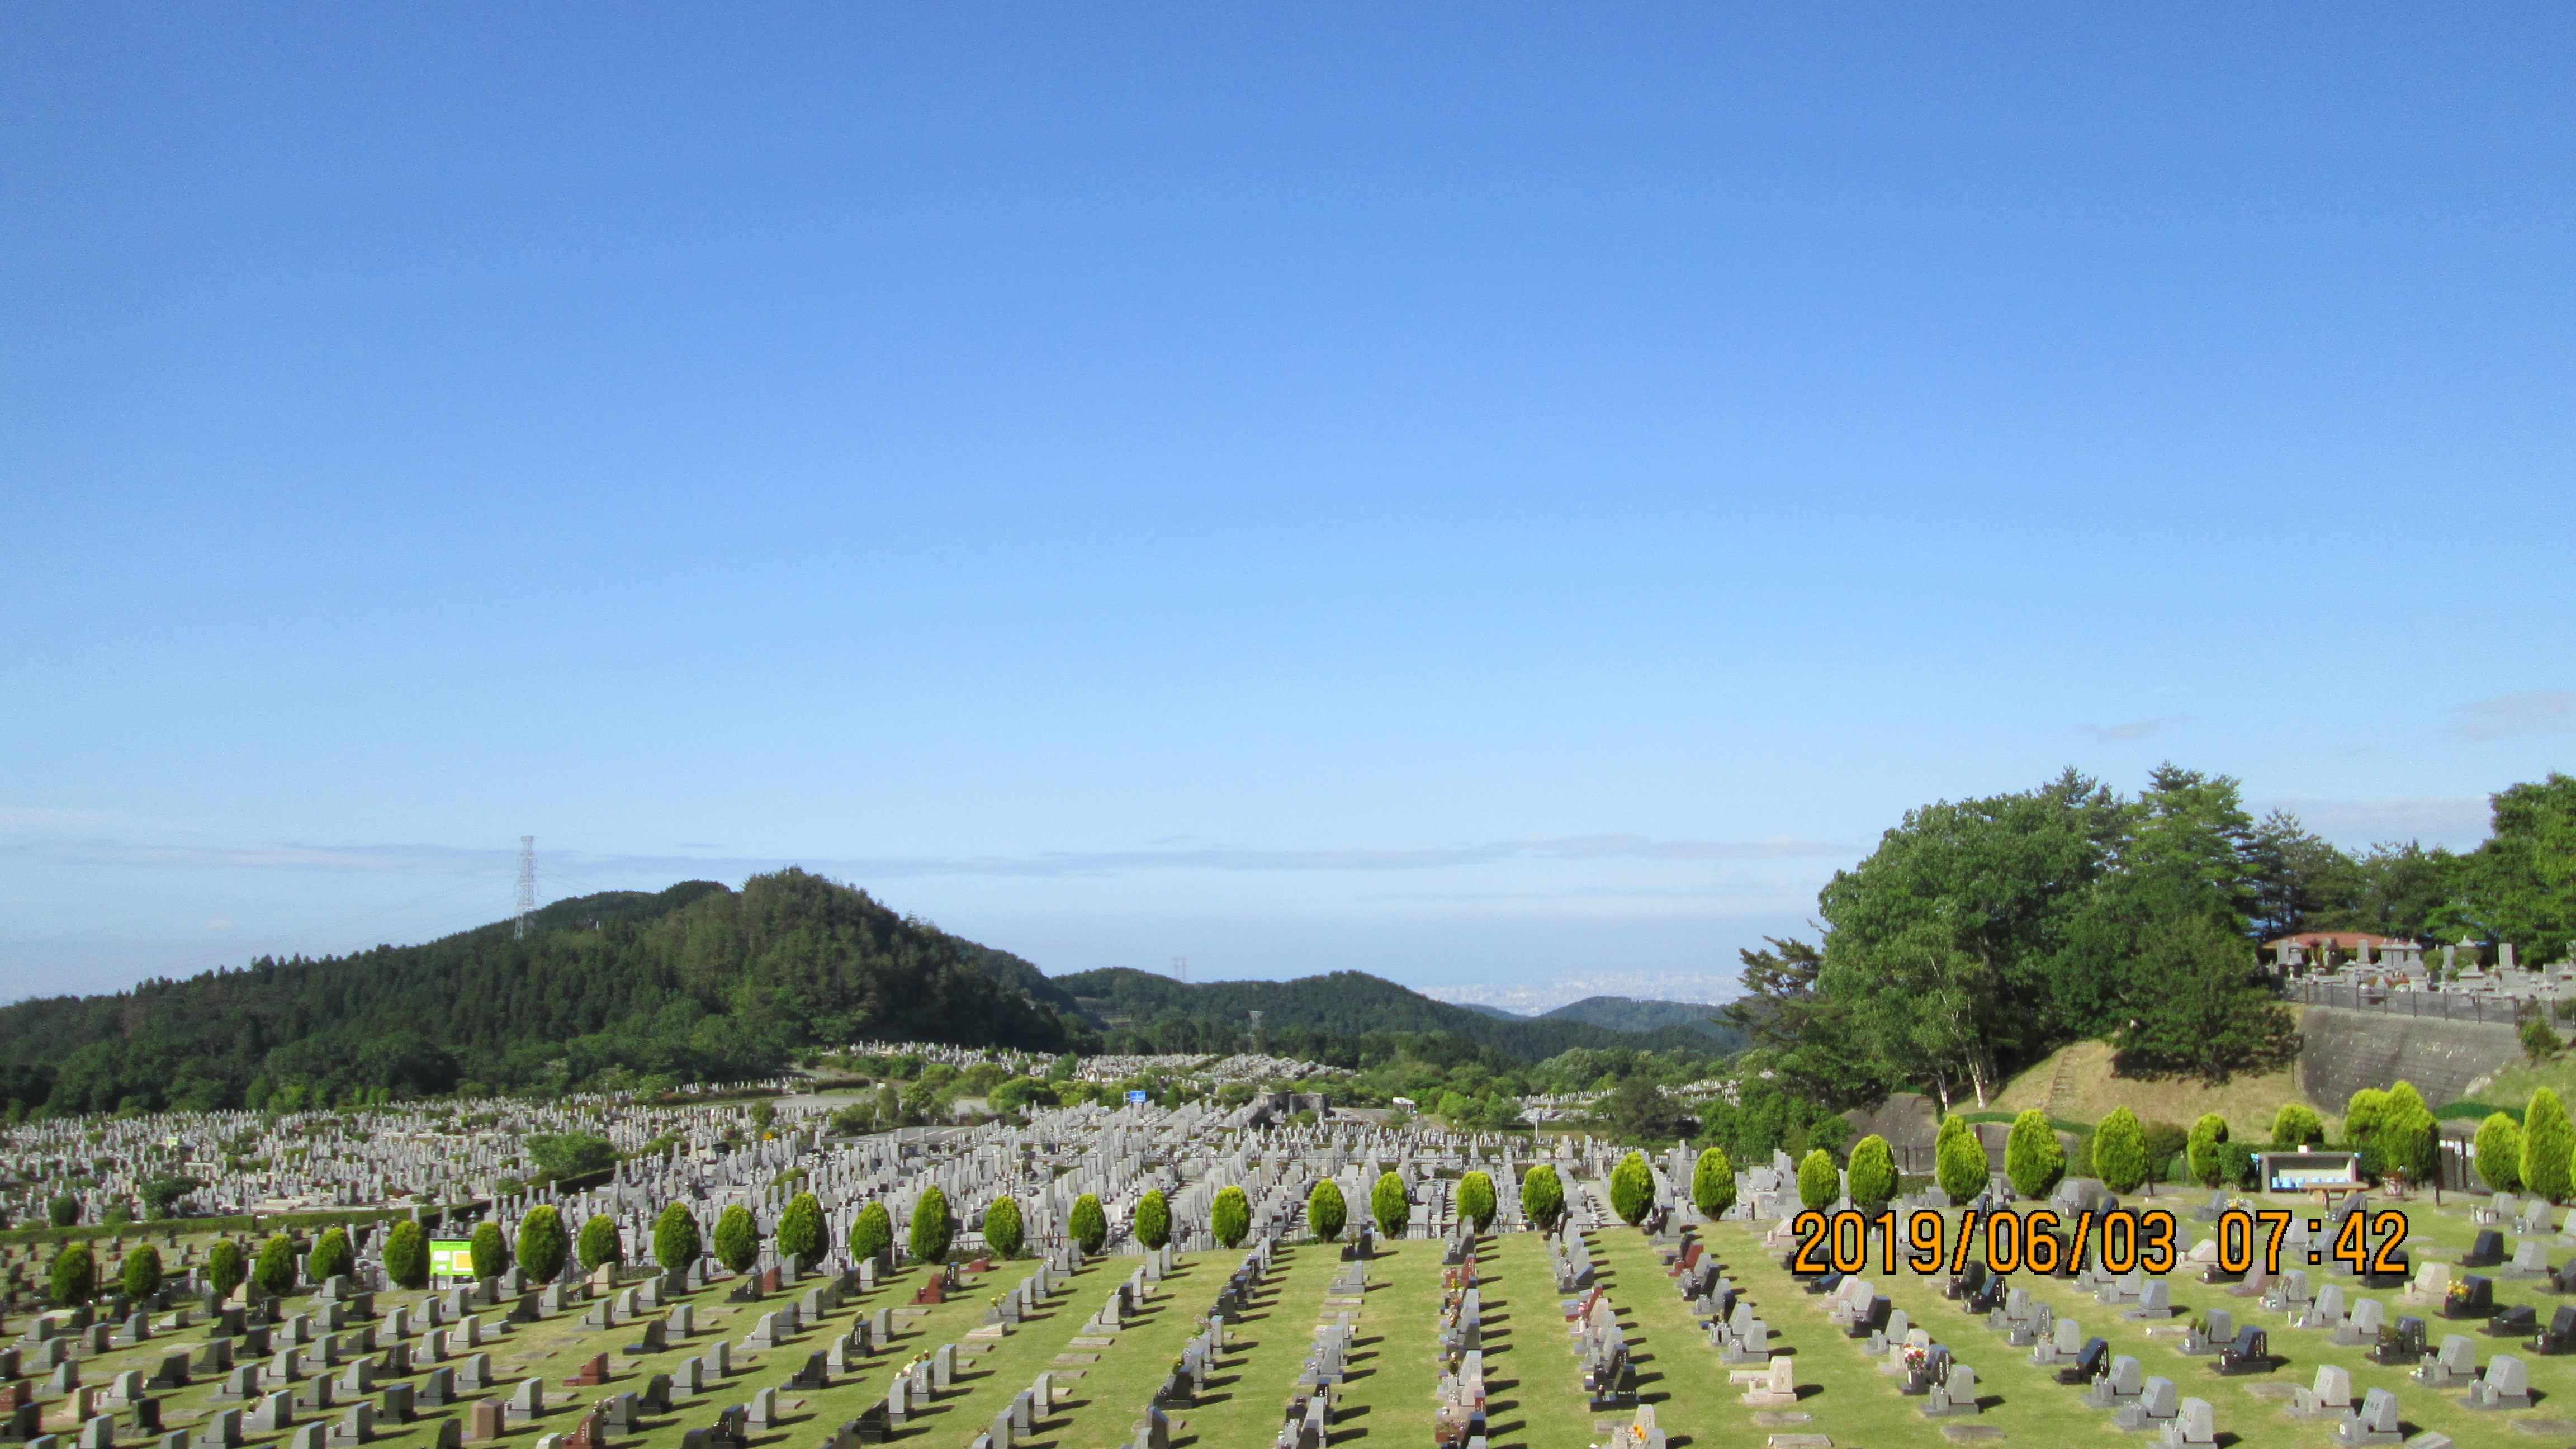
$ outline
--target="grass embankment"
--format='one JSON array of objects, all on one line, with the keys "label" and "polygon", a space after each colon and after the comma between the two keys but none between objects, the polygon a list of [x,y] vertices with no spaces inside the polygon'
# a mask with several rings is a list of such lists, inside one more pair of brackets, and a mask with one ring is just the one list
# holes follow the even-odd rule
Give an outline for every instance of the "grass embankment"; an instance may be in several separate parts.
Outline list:
[{"label": "grass embankment", "polygon": [[[2223,1116],[2235,1140],[2266,1140],[2280,1106],[2293,1102],[2314,1106],[2323,1116],[2338,1112],[2342,1104],[2311,1105],[2298,1086],[2294,1067],[2214,1085],[2196,1079],[2144,1080],[2114,1075],[2114,1049],[2105,1043],[2090,1041],[2071,1044],[2012,1078],[1992,1102],[1993,1110],[2012,1112],[2038,1107],[2072,1123],[2096,1124],[2116,1107],[2126,1106],[2143,1121],[2165,1121],[2187,1126],[2210,1111]],[[2065,1090],[2050,1099],[2062,1078]]]}]

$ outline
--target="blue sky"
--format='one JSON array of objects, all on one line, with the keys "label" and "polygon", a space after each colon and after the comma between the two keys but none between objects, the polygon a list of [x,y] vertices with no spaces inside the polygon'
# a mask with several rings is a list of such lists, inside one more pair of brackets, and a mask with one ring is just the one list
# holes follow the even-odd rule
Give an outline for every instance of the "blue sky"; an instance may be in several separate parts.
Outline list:
[{"label": "blue sky", "polygon": [[537,835],[546,896],[804,863],[1057,971],[1190,960],[1193,979],[1366,968],[1453,998],[1541,1006],[1591,992],[1721,995],[1738,946],[1804,920],[1818,885],[1915,803],[2029,785],[2070,763],[2132,789],[2159,759],[2232,774],[2341,839],[2476,840],[2486,792],[2569,765],[2574,729],[2576,13],[2562,7],[234,7],[15,6],[0,49],[0,994],[95,990],[277,952],[412,940],[506,914],[517,836]]}]

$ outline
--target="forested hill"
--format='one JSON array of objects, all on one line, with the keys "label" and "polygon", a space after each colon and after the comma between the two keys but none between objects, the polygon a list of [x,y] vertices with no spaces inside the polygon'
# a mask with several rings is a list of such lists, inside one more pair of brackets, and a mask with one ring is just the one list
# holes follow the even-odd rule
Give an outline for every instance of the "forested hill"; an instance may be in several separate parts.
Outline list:
[{"label": "forested hill", "polygon": [[[1725,1047],[1690,1027],[1670,1025],[1644,1032],[1621,1031],[1580,1021],[1500,1017],[1441,1002],[1366,973],[1346,971],[1291,980],[1190,983],[1127,968],[1109,968],[1053,978],[1097,1014],[1127,1018],[1124,1034],[1142,1038],[1133,1045],[1166,1050],[1232,1050],[1252,1010],[1264,1011],[1263,1030],[1275,1042],[1292,1029],[1350,1037],[1383,1032],[1440,1033],[1527,1060],[1540,1060],[1572,1048],[1682,1050],[1704,1055]],[[1119,1049],[1121,1033],[1112,1033],[1111,1047]]]},{"label": "forested hill", "polygon": [[64,1111],[291,1104],[324,1094],[334,1102],[373,1092],[440,1092],[459,1084],[626,1086],[648,1078],[735,1080],[781,1069],[799,1047],[869,1038],[913,1038],[1061,1050],[1080,1027],[1069,998],[1027,963],[897,915],[862,892],[793,869],[751,878],[739,893],[715,882],[686,882],[656,894],[618,892],[559,902],[539,912],[523,940],[506,921],[427,943],[314,960],[267,961],[105,996],[32,1000],[0,1010],[0,1099]]},{"label": "forested hill", "polygon": [[1741,1028],[1721,1018],[1719,1005],[1596,995],[1542,1013],[1539,1019],[1587,1022],[1623,1031],[1648,1031],[1673,1025],[1694,1030],[1714,1039],[1722,1050],[1734,1050],[1746,1044],[1746,1035]]}]

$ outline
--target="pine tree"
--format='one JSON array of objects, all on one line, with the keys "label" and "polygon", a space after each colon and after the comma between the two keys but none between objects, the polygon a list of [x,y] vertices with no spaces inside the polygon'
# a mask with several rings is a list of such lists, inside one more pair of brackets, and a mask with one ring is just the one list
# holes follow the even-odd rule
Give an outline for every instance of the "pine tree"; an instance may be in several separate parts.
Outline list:
[{"label": "pine tree", "polygon": [[1520,1200],[1525,1218],[1542,1232],[1553,1232],[1564,1215],[1563,1185],[1552,1166],[1543,1163],[1531,1167],[1522,1178]]},{"label": "pine tree", "polygon": [[939,1264],[945,1261],[955,1234],[955,1225],[944,1192],[934,1184],[926,1188],[914,1206],[908,1226],[908,1246],[913,1259],[926,1264]]},{"label": "pine tree", "polygon": [[1406,1188],[1401,1177],[1391,1170],[1381,1174],[1372,1187],[1370,1208],[1381,1237],[1392,1239],[1399,1238],[1410,1222],[1411,1206]]},{"label": "pine tree", "polygon": [[1083,1254],[1097,1254],[1107,1240],[1109,1227],[1105,1213],[1095,1194],[1085,1193],[1078,1197],[1068,1216],[1068,1232]]},{"label": "pine tree", "polygon": [[2576,1184],[2571,1184],[2571,1160],[2576,1160],[2576,1129],[2556,1092],[2546,1087],[2534,1091],[2526,1108],[2522,1125],[2524,1145],[2521,1168],[2524,1188],[2553,1202],[2563,1202],[2576,1193]]},{"label": "pine tree", "polygon": [[121,1263],[120,1280],[124,1293],[131,1300],[141,1300],[158,1291],[163,1281],[163,1266],[159,1250],[148,1242],[129,1251]]},{"label": "pine tree", "polygon": [[1820,1147],[1812,1150],[1799,1162],[1796,1179],[1803,1207],[1820,1211],[1831,1208],[1842,1194],[1840,1175],[1830,1153]]},{"label": "pine tree", "polygon": [[999,1258],[1012,1259],[1018,1256],[1024,1243],[1024,1223],[1016,1201],[1007,1194],[996,1198],[985,1210],[981,1230],[989,1249]]},{"label": "pine tree", "polygon": [[1330,1178],[1318,1180],[1310,1192],[1307,1205],[1309,1226],[1315,1237],[1328,1242],[1338,1237],[1347,1219],[1347,1205],[1339,1188]]},{"label": "pine tree", "polygon": [[793,1197],[780,1215],[774,1236],[777,1250],[782,1256],[793,1259],[800,1271],[809,1269],[822,1259],[829,1233],[818,1200],[811,1192],[800,1192]]},{"label": "pine tree", "polygon": [[2045,1112],[2030,1108],[2017,1115],[2006,1141],[2006,1174],[2016,1193],[2025,1198],[2045,1198],[2065,1175],[2066,1152]]},{"label": "pine tree", "polygon": [[426,1286],[430,1277],[427,1235],[418,1222],[405,1219],[393,1224],[387,1235],[383,1255],[383,1263],[387,1277],[399,1288],[417,1290]]},{"label": "pine tree", "polygon": [[757,1262],[760,1250],[760,1237],[754,1220],[745,1206],[737,1203],[727,1207],[719,1216],[712,1236],[715,1257],[730,1271],[738,1274],[746,1272]]},{"label": "pine tree", "polygon": [[570,1256],[570,1240],[559,1212],[553,1205],[541,1204],[529,1210],[522,1220],[516,1242],[516,1260],[531,1284],[550,1283],[561,1273]]},{"label": "pine tree", "polygon": [[698,1222],[685,1204],[675,1201],[668,1205],[656,1220],[653,1231],[654,1259],[665,1274],[683,1272],[700,1257],[703,1247],[703,1240]]},{"label": "pine tree", "polygon": [[1498,1206],[1494,1184],[1489,1173],[1481,1170],[1473,1170],[1461,1175],[1456,1194],[1457,1212],[1474,1233],[1481,1234],[1489,1230]]},{"label": "pine tree", "polygon": [[614,1219],[605,1214],[595,1214],[584,1223],[576,1242],[577,1259],[586,1273],[595,1273],[603,1264],[623,1263],[623,1249],[620,1234]]},{"label": "pine tree", "polygon": [[1211,1230],[1222,1246],[1229,1250],[1239,1245],[1249,1233],[1251,1218],[1248,1197],[1239,1185],[1229,1185],[1218,1192],[1211,1207]]},{"label": "pine tree", "polygon": [[2474,1139],[2475,1165],[2480,1176],[2492,1191],[2515,1192],[2522,1185],[2523,1133],[2521,1127],[2506,1113],[2500,1111],[2490,1115],[2481,1122]]},{"label": "pine tree", "polygon": [[1171,1218],[1167,1200],[1160,1189],[1150,1189],[1139,1201],[1131,1222],[1131,1233],[1139,1244],[1149,1250],[1159,1249],[1170,1241]]},{"label": "pine tree", "polygon": [[863,1261],[877,1259],[892,1246],[893,1238],[890,1214],[881,1202],[871,1201],[863,1206],[853,1220],[849,1232],[849,1248],[854,1259]]},{"label": "pine tree", "polygon": [[2132,1111],[2124,1105],[2115,1108],[2095,1129],[2090,1160],[2094,1172],[2112,1192],[2124,1195],[2135,1192],[2147,1179],[2150,1170],[2144,1130]]},{"label": "pine tree", "polygon": [[1965,1206],[1984,1192],[1990,1183],[1991,1171],[1985,1148],[1969,1124],[1962,1117],[1952,1116],[1943,1120],[1936,1138],[1935,1165],[1938,1184],[1954,1205]]}]

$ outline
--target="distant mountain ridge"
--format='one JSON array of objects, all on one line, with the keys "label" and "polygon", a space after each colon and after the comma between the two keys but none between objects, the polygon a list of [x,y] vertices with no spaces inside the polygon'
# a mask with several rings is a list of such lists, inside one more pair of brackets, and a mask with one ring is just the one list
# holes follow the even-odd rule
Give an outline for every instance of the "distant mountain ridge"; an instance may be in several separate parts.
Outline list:
[{"label": "distant mountain ridge", "polygon": [[1236,1028],[1253,1009],[1264,1012],[1263,1029],[1273,1032],[1293,1025],[1345,1035],[1379,1032],[1439,1032],[1529,1060],[1539,1060],[1573,1048],[1725,1051],[1738,1047],[1681,1019],[1638,1031],[1570,1017],[1542,1019],[1442,1002],[1368,973],[1344,971],[1286,981],[1191,983],[1128,968],[1107,968],[1051,978],[1054,984],[1080,998],[1099,1020],[1115,1015],[1140,1028],[1176,1019],[1200,1019]]},{"label": "distant mountain ridge", "polygon": [[1594,995],[1541,1014],[1539,1019],[1580,1021],[1624,1031],[1649,1031],[1667,1027],[1685,1027],[1724,1043],[1724,1050],[1740,1049],[1746,1042],[1742,1030],[1718,1018],[1721,1008],[1713,1004]]}]

